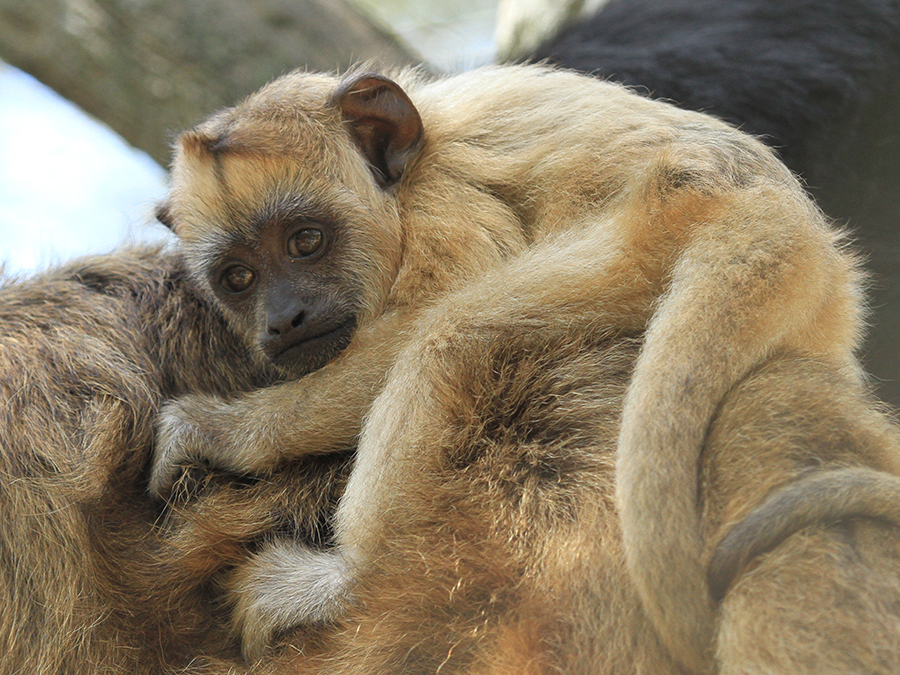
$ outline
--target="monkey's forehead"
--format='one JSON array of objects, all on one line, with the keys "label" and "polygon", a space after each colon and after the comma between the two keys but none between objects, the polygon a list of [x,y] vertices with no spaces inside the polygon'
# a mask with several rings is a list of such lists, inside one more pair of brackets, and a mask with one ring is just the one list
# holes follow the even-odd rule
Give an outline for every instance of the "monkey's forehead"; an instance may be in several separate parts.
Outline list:
[{"label": "monkey's forehead", "polygon": [[249,118],[231,118],[225,123],[202,127],[182,135],[172,168],[170,202],[176,221],[191,213],[202,213],[210,217],[224,209],[231,212],[252,210],[273,202],[273,195],[285,196],[292,203],[299,199],[308,204],[332,201],[334,193],[345,191],[371,193],[374,188],[366,167],[339,121],[331,123],[330,127],[296,120],[289,124]]},{"label": "monkey's forehead", "polygon": [[252,111],[245,115],[234,109],[218,116],[178,136],[173,165],[215,163],[229,157],[236,158],[253,159],[275,165],[279,160],[314,162],[326,160],[330,155],[341,154],[341,146],[346,144],[347,136],[336,112],[329,110],[318,111],[314,114],[307,111],[299,111],[294,115],[270,115]]},{"label": "monkey's forehead", "polygon": [[256,128],[263,128],[267,123],[276,127],[306,122],[313,123],[332,117],[334,113],[331,98],[340,81],[336,77],[324,74],[295,71],[282,76],[248,96],[236,105],[219,111],[198,126],[197,130],[215,134],[244,123]]},{"label": "monkey's forehead", "polygon": [[248,97],[237,105],[217,112],[200,124],[180,135],[175,146],[175,163],[192,160],[209,161],[226,153],[262,156],[292,155],[296,158],[320,158],[329,152],[334,152],[346,135],[342,129],[340,113],[331,103],[331,98],[340,81],[335,76],[295,71],[279,78]]},{"label": "monkey's forehead", "polygon": [[332,223],[371,220],[374,212],[385,199],[369,177],[366,167],[357,156],[351,154],[334,164],[334,154],[328,158],[332,161],[312,162],[286,155],[227,153],[209,161],[184,161],[173,167],[170,193],[166,207],[174,222],[174,230],[182,240],[188,243],[205,239],[211,231],[251,243],[265,224],[280,221],[314,220]]},{"label": "monkey's forehead", "polygon": [[311,109],[328,105],[332,95],[340,82],[340,78],[332,74],[307,72],[298,69],[281,76],[247,97],[237,108],[245,112],[251,110],[275,110],[279,108],[289,110],[294,108]]}]

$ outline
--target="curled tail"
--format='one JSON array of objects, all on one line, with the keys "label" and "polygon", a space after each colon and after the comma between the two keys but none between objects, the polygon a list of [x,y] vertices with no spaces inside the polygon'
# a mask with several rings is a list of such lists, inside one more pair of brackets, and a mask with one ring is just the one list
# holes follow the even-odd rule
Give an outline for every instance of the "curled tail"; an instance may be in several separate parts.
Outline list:
[{"label": "curled tail", "polygon": [[707,580],[713,600],[721,601],[734,581],[753,559],[775,548],[790,536],[808,526],[827,524],[854,518],[864,518],[882,520],[900,527],[900,477],[866,467],[854,467],[830,470],[817,470],[777,490],[768,496],[764,502],[731,528],[717,545],[707,570]]}]

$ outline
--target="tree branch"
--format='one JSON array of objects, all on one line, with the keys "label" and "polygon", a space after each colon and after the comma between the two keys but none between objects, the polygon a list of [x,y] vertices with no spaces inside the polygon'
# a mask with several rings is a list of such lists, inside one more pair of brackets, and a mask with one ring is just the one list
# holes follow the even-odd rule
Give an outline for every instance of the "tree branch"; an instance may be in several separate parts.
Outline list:
[{"label": "tree branch", "polygon": [[357,60],[374,59],[387,67],[419,62],[415,54],[387,31],[378,27],[342,0],[78,0],[0,0],[0,56],[32,75],[107,124],[135,146],[144,150],[165,166],[169,160],[172,135],[192,125],[217,108],[234,103],[276,76],[301,65],[314,70],[341,70]]}]

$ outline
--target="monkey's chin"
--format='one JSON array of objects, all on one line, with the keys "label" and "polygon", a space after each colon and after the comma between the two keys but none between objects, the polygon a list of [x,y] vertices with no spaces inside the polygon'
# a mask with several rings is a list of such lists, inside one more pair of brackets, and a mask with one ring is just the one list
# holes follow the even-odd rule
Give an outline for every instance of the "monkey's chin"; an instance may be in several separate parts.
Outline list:
[{"label": "monkey's chin", "polygon": [[312,337],[273,355],[269,355],[269,359],[286,379],[298,379],[322,367],[335,358],[347,348],[351,341],[356,327],[356,317],[352,317],[332,330],[320,335]]}]

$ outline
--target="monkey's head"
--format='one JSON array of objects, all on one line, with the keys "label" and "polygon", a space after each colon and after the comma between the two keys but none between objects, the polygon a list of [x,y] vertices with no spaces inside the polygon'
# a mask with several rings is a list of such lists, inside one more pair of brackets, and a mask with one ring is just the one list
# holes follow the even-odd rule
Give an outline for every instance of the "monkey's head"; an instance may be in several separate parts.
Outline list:
[{"label": "monkey's head", "polygon": [[157,214],[179,237],[193,275],[214,294],[233,323],[289,377],[299,377],[325,364],[350,344],[356,328],[382,312],[401,264],[404,236],[396,195],[398,186],[423,143],[422,123],[414,105],[395,83],[380,75],[356,74],[343,79],[322,75],[293,73],[279,79],[235,107],[222,112],[178,138],[171,176],[171,193]]}]

